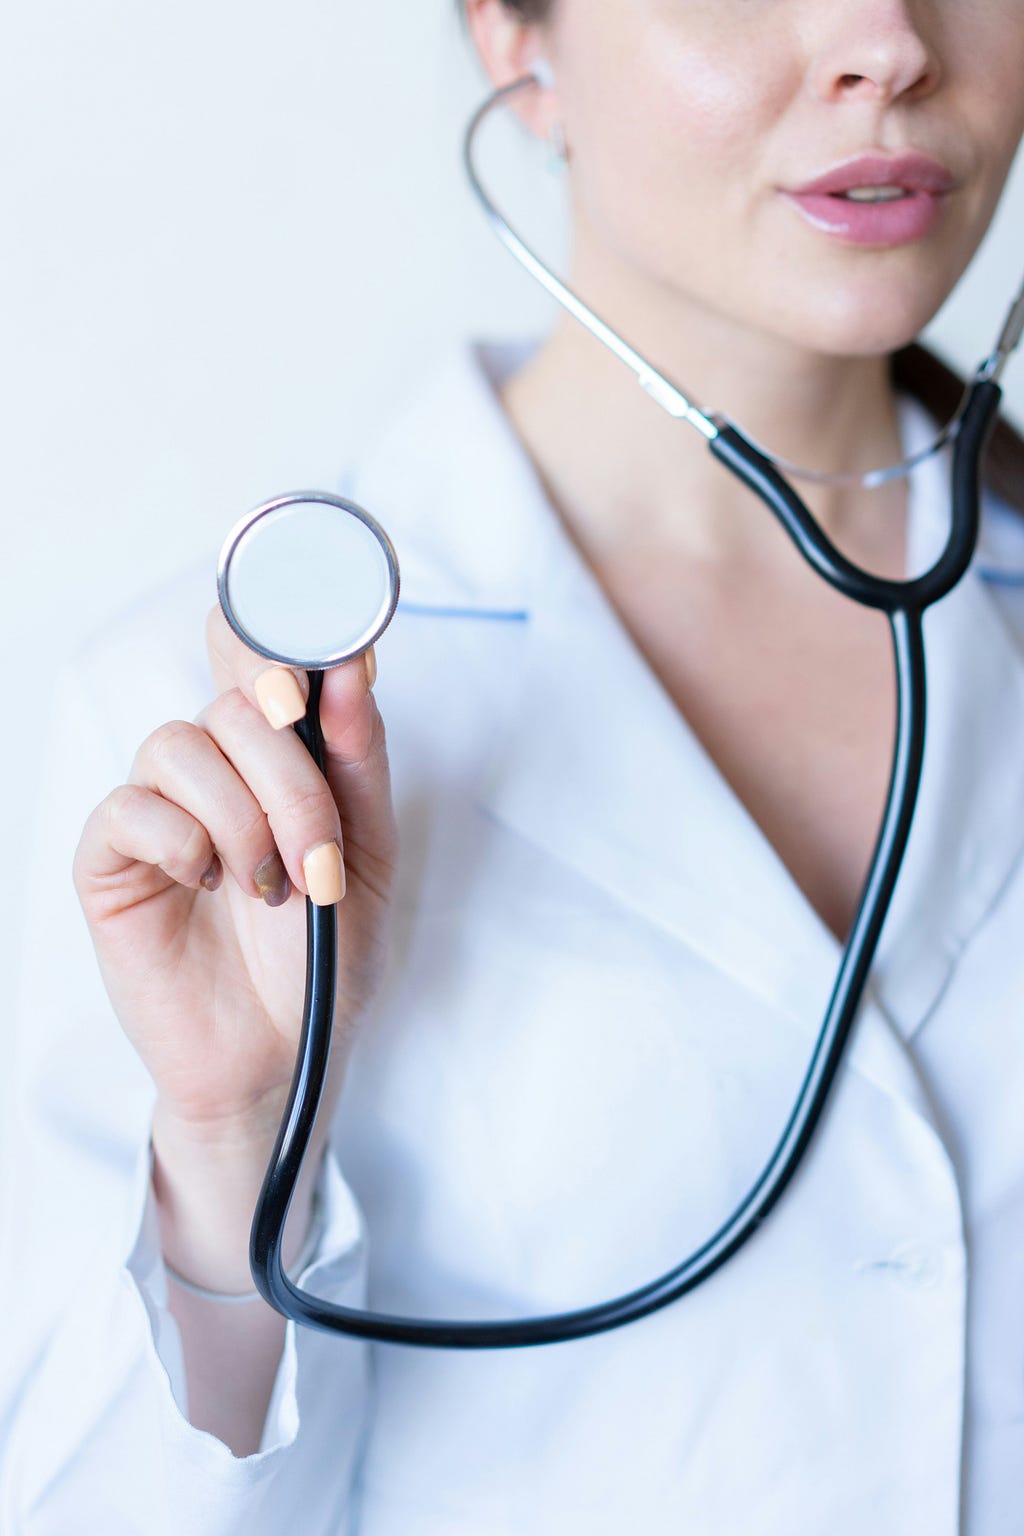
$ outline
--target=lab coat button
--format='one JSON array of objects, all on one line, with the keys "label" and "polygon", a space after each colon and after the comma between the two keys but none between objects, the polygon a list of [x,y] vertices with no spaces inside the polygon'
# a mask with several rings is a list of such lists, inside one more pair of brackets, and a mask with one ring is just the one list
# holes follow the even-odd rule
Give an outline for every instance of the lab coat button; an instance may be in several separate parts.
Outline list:
[{"label": "lab coat button", "polygon": [[896,1277],[912,1290],[934,1289],[941,1281],[944,1267],[941,1251],[934,1247],[925,1245],[917,1246],[909,1245],[894,1252],[889,1261],[889,1266]]}]

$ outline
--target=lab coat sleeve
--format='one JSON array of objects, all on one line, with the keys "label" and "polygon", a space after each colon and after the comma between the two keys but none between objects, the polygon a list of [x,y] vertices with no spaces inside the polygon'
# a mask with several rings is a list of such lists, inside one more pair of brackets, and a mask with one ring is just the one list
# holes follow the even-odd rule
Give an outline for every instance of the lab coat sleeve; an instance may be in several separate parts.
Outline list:
[{"label": "lab coat sleeve", "polygon": [[[274,1536],[298,1523],[305,1536],[340,1536],[355,1529],[354,1487],[369,1416],[369,1345],[289,1324],[258,1453],[239,1459],[216,1437],[189,1424],[180,1338],[169,1310],[150,1175],[153,1086],[110,1007],[70,874],[74,851],[88,812],[128,775],[132,755],[150,728],[193,709],[180,679],[160,672],[156,650],[119,645],[126,668],[148,681],[147,720],[111,721],[107,658],[99,654],[66,669],[56,684],[22,943],[23,971],[13,1039],[6,1052],[12,1075],[11,1109],[0,1164],[0,1530],[13,1536],[61,1536],[80,1530],[159,1536]],[[367,1239],[358,1207],[330,1149],[317,1175],[323,1220],[320,1242],[300,1281],[330,1301],[359,1307],[365,1300]],[[208,694],[207,678],[196,678],[198,709]]]}]

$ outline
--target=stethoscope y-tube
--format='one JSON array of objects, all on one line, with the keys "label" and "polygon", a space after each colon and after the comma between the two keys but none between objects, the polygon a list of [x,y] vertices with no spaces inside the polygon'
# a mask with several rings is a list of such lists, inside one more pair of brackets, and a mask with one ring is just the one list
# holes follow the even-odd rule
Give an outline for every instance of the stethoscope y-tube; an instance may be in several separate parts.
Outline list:
[{"label": "stethoscope y-tube", "polygon": [[[312,1134],[328,1068],[335,1003],[337,912],[307,901],[307,974],[300,1044],[286,1110],[255,1211],[250,1244],[251,1269],[259,1293],[284,1316],[312,1328],[386,1343],[477,1350],[557,1343],[590,1336],[635,1322],[677,1300],[712,1276],[752,1237],[788,1187],[814,1135],[852,1030],[904,856],[916,806],[925,746],[927,702],[923,617],[928,608],[950,592],[968,569],[978,538],[982,462],[1002,397],[997,377],[1024,324],[1024,303],[1019,298],[995,352],[971,382],[955,424],[953,453],[951,529],[942,553],[926,573],[905,581],[887,581],[853,565],[835,547],[774,462],[732,424],[684,402],[685,410],[675,407],[681,393],[617,337],[617,347],[654,398],[701,430],[713,455],[769,507],[810,567],[852,601],[884,611],[890,623],[897,683],[897,714],[892,767],[885,810],[870,866],[824,1018],[800,1089],[782,1134],[755,1183],[718,1230],[670,1271],[639,1289],[599,1305],[542,1317],[474,1322],[406,1318],[334,1305],[296,1286],[284,1271],[281,1253],[287,1213]],[[322,770],[324,759],[319,714],[322,672],[310,671],[307,714],[295,729]],[[475,118],[467,138],[467,160],[477,125],[492,106],[529,80],[495,94]],[[558,298],[570,292],[549,273]],[[586,306],[570,294],[577,317]]]}]

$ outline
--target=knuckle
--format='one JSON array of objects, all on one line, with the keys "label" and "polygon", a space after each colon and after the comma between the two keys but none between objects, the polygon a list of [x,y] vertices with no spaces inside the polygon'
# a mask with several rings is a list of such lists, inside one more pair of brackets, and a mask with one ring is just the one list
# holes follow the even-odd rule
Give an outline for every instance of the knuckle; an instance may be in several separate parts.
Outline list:
[{"label": "knuckle", "polygon": [[385,723],[374,701],[363,741],[361,750],[351,762],[351,767],[360,772],[374,774],[388,774],[388,755]]},{"label": "knuckle", "polygon": [[181,720],[173,720],[160,726],[147,738],[138,756],[144,758],[155,764],[174,758],[186,747],[193,744],[199,732],[197,727],[192,723]]},{"label": "knuckle", "polygon": [[382,765],[387,768],[387,745],[385,724],[372,695],[368,695],[370,707],[353,722],[342,743],[346,769],[358,775],[380,771]]},{"label": "knuckle", "polygon": [[180,871],[187,879],[197,872],[202,874],[209,862],[210,841],[206,829],[194,821],[174,855],[172,867]]},{"label": "knuckle", "polygon": [[370,754],[380,756],[386,760],[388,755],[387,733],[384,719],[374,700],[371,728],[370,745]]},{"label": "knuckle", "polygon": [[267,841],[268,819],[260,804],[254,801],[247,809],[239,813],[232,821],[226,835],[226,840],[233,845],[242,845],[247,847],[254,844],[261,844]]},{"label": "knuckle", "polygon": [[290,786],[282,793],[279,804],[281,812],[291,821],[320,825],[328,821],[333,827],[338,818],[337,808],[328,785],[322,779],[319,784],[298,784]]},{"label": "knuckle", "polygon": [[148,800],[148,792],[140,786],[129,784],[124,784],[117,787],[109,793],[97,809],[96,813],[104,830],[109,831],[132,821]]},{"label": "knuckle", "polygon": [[207,720],[215,733],[219,731],[231,733],[248,720],[254,712],[252,707],[239,686],[234,686],[221,693],[207,706],[206,713]]}]

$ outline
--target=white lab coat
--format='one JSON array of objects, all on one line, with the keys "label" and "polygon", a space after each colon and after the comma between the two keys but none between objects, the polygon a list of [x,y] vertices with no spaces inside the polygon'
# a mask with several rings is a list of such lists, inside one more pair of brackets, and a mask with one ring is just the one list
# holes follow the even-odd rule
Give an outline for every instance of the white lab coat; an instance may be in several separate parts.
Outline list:
[{"label": "white lab coat", "polygon": [[[988,497],[980,557],[958,590],[926,617],[931,713],[919,815],[866,1000],[825,1120],[792,1189],[744,1253],[688,1298],[632,1327],[564,1346],[481,1354],[368,1346],[290,1326],[259,1453],[243,1459],[192,1426],[149,1190],[150,1084],[107,1004],[72,888],[30,920],[16,1062],[17,1137],[4,1214],[1,1316],[10,1354],[0,1411],[0,1524],[5,1536],[181,1536],[567,1536],[677,1536],[864,1536],[1017,1536],[1024,1527],[1024,869],[1024,523]],[[340,486],[375,513],[394,539],[402,568],[402,604],[379,648],[378,700],[387,723],[401,850],[392,953],[383,988],[360,1036],[320,1177],[326,1230],[302,1283],[332,1299],[424,1316],[511,1317],[581,1306],[619,1294],[674,1266],[734,1208],[773,1146],[797,1090],[831,985],[840,949],[660,687],[563,530],[494,398],[490,381],[520,360],[514,347],[455,350]],[[87,811],[125,776],[137,745],[163,719],[192,717],[210,697],[202,621],[214,597],[216,552],[98,636],[61,679],[40,867],[69,862]],[[911,571],[919,570],[944,538],[949,450],[911,478]],[[925,413],[907,399],[901,417],[908,450],[928,434]]]}]

